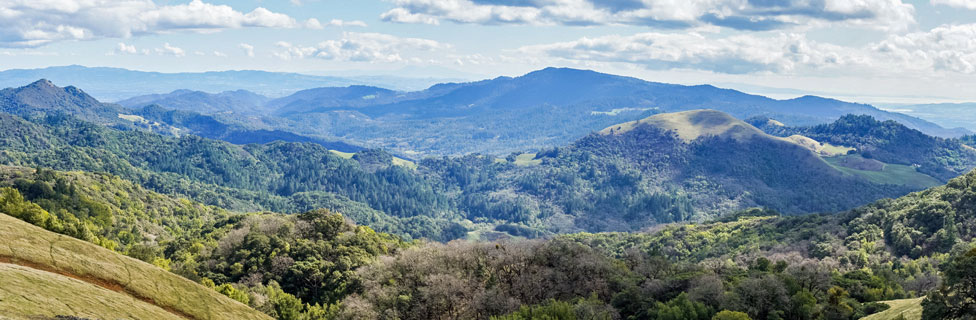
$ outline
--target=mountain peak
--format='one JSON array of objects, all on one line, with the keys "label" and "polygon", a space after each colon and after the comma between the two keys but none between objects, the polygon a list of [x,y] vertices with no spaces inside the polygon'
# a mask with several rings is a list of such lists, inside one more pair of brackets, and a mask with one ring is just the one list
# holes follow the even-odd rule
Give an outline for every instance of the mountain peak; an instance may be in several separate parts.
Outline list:
[{"label": "mountain peak", "polygon": [[599,133],[604,135],[617,134],[623,134],[636,128],[640,125],[649,125],[673,132],[684,141],[689,142],[705,136],[711,136],[726,137],[742,141],[767,135],[751,125],[720,111],[707,109],[680,112],[659,114],[643,119],[620,124],[603,129]]},{"label": "mountain peak", "polygon": [[54,83],[47,79],[42,78],[24,87],[43,88],[58,88]]},{"label": "mountain peak", "polygon": [[73,86],[59,87],[47,79],[41,79],[20,88],[5,90],[3,95],[7,98],[18,103],[20,108],[34,109],[39,110],[76,110],[85,109],[102,105],[101,103],[80,89]]}]

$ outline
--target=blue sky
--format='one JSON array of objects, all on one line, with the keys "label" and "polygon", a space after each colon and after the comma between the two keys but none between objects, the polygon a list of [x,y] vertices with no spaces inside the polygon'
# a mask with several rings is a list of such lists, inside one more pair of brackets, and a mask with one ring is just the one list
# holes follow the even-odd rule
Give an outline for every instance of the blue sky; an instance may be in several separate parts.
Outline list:
[{"label": "blue sky", "polygon": [[520,74],[551,65],[584,68],[656,81],[689,84],[707,83],[785,98],[808,93],[864,102],[921,102],[976,101],[976,29],[976,0],[460,0],[262,0],[194,0],[190,1],[138,0],[0,0],[0,69],[29,68],[74,64],[169,72],[249,69],[326,74],[386,74],[416,76],[478,78]]}]

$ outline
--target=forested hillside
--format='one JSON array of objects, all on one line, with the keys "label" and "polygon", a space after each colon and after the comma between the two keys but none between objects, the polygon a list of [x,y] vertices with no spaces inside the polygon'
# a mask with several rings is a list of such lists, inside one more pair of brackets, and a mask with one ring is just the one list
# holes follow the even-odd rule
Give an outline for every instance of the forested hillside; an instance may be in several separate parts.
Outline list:
[{"label": "forested hillside", "polygon": [[885,200],[841,214],[785,217],[768,210],[752,209],[709,223],[670,226],[648,233],[573,234],[542,241],[434,245],[404,250],[393,260],[383,260],[358,271],[366,280],[363,292],[348,298],[343,313],[380,317],[389,313],[405,319],[462,318],[535,319],[575,317],[606,319],[855,319],[889,308],[877,301],[926,296],[923,302],[925,319],[965,319],[972,311],[973,274],[962,269],[973,266],[976,247],[973,209],[976,197],[976,173],[971,173],[942,186],[894,200]]},{"label": "forested hillside", "polygon": [[[420,161],[415,169],[391,164],[390,160],[365,164],[366,155],[346,160],[318,144],[281,142],[240,146],[193,136],[169,137],[139,130],[119,131],[64,116],[37,117],[29,121],[12,116],[0,117],[4,124],[0,163],[14,165],[113,173],[157,192],[188,197],[203,203],[238,211],[267,210],[282,212],[300,212],[318,208],[346,209],[350,218],[383,231],[445,241],[465,236],[488,237],[512,235],[533,237],[550,233],[635,230],[663,223],[705,219],[752,206],[765,206],[791,214],[845,210],[877,199],[902,195],[914,190],[915,186],[881,184],[840,172],[801,145],[767,135],[745,123],[716,111],[682,113],[709,119],[700,123],[683,118],[667,126],[649,122],[614,131],[593,134],[571,145],[537,154],[535,163],[525,166],[512,161],[477,155],[454,158],[431,158]],[[733,129],[682,138],[682,131],[725,126]],[[672,117],[665,114],[648,119]],[[676,132],[674,126],[686,126]]]},{"label": "forested hillside", "polygon": [[858,155],[870,159],[875,159],[887,163],[916,166],[918,171],[945,181],[963,174],[976,167],[976,149],[965,145],[966,139],[950,139],[930,136],[894,121],[880,121],[868,116],[847,115],[832,123],[807,127],[789,127],[775,124],[767,118],[753,118],[748,121],[770,134],[784,137],[797,134],[806,136],[821,142],[841,146],[853,147]]},{"label": "forested hillside", "polygon": [[[398,237],[353,224],[340,214],[324,209],[289,215],[267,213],[241,214],[147,191],[126,181],[110,175],[76,172],[62,172],[14,167],[0,167],[0,212],[25,221],[53,232],[67,235],[146,262],[214,289],[238,301],[277,318],[288,319],[302,315],[319,317],[336,313],[338,301],[357,290],[355,269],[410,245]],[[0,249],[0,264],[9,257]]]},{"label": "forested hillside", "polygon": [[[102,126],[64,114],[0,115],[0,200],[0,211],[52,231],[81,239],[169,270],[279,319],[410,318],[481,318],[518,319],[569,312],[583,318],[636,319],[710,319],[714,316],[747,316],[753,319],[854,319],[886,308],[877,301],[927,296],[927,314],[964,314],[967,302],[955,298],[969,290],[966,273],[938,273],[967,265],[974,234],[975,172],[950,181],[947,185],[892,200],[884,200],[839,214],[794,215],[847,210],[878,199],[908,194],[915,187],[878,183],[840,170],[800,140],[773,136],[721,112],[705,110],[661,115],[608,127],[563,147],[499,158],[482,155],[423,159],[413,167],[394,164],[392,154],[376,149],[363,150],[346,158],[316,143],[280,143],[237,145],[185,134],[179,137],[138,130]],[[820,131],[795,131],[842,146],[846,143],[868,150],[933,154],[959,145],[855,116]],[[497,242],[422,242],[412,238],[445,241],[464,237]],[[914,143],[897,144],[905,133],[917,138]],[[946,160],[945,173],[964,168]],[[635,233],[583,233],[579,231],[646,231]],[[274,211],[291,214],[249,213],[245,211]],[[829,140],[831,131],[845,139]]]},{"label": "forested hillside", "polygon": [[[152,262],[280,319],[384,318],[387,313],[402,319],[481,318],[521,319],[564,314],[605,319],[710,319],[718,314],[747,316],[753,319],[855,319],[887,308],[876,301],[922,296],[935,290],[924,302],[926,317],[936,320],[965,314],[971,305],[956,297],[970,289],[971,274],[956,272],[969,265],[974,236],[972,204],[976,199],[976,172],[939,187],[893,200],[886,200],[838,215],[779,216],[775,211],[752,209],[708,223],[670,226],[648,233],[573,234],[544,240],[486,243],[412,244],[344,222],[341,216],[322,210],[287,216],[268,214],[234,215],[200,224],[179,237],[137,250],[130,245],[127,254],[145,260],[144,252],[156,252]],[[54,214],[21,197],[18,190],[4,189],[2,211],[51,229]],[[47,198],[34,198],[40,205],[69,194],[76,198],[106,200],[92,196],[97,188],[75,190],[70,186],[53,187]],[[60,213],[80,217],[89,210],[67,206]],[[30,176],[31,170],[17,169],[7,175]],[[61,177],[70,175],[47,171],[34,174]],[[940,285],[941,269],[950,277]],[[32,183],[28,189],[44,189],[43,184]],[[133,201],[150,201],[144,196],[133,196]],[[146,194],[134,187],[133,194]]]}]

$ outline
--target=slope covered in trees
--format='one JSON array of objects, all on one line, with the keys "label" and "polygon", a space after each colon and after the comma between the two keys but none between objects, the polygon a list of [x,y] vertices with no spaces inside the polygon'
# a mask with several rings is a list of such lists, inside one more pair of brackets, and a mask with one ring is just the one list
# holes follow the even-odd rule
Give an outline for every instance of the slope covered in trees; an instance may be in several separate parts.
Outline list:
[{"label": "slope covered in trees", "polygon": [[[889,308],[879,301],[924,297],[924,319],[968,319],[974,305],[971,267],[976,259],[976,229],[972,228],[976,198],[976,173],[970,173],[943,186],[834,215],[781,216],[770,210],[752,209],[708,223],[668,226],[649,233],[578,234],[558,236],[551,240],[490,243],[455,243],[407,249],[393,259],[380,261],[358,271],[366,280],[363,291],[347,298],[342,312],[382,317],[390,313],[406,319],[460,318],[538,319],[589,316],[611,319],[721,319],[734,316],[738,319],[856,319]],[[906,252],[913,242],[921,244]]]},{"label": "slope covered in trees", "polygon": [[[938,289],[947,298],[967,290],[965,277],[954,277],[940,286],[940,272],[949,261],[966,265],[965,254],[973,244],[976,172],[954,179],[944,186],[832,215],[779,216],[773,209],[742,211],[707,223],[663,226],[650,233],[612,233],[551,236],[549,240],[504,241],[493,243],[415,243],[351,223],[330,211],[298,209],[331,205],[347,216],[406,232],[426,229],[410,225],[416,221],[473,221],[477,233],[503,232],[527,237],[580,230],[624,230],[716,216],[699,211],[702,203],[722,203],[730,191],[743,196],[715,213],[784,198],[792,205],[823,205],[803,198],[801,191],[813,192],[834,205],[846,196],[878,197],[867,192],[895,192],[835,171],[808,149],[789,140],[772,137],[721,113],[707,111],[662,116],[629,126],[613,126],[569,146],[540,153],[538,164],[523,166],[481,155],[424,160],[413,170],[387,164],[388,155],[374,150],[344,160],[318,145],[286,143],[240,146],[194,137],[172,138],[139,131],[119,131],[60,116],[27,120],[5,115],[2,160],[12,163],[113,172],[136,183],[105,174],[3,168],[0,211],[51,230],[92,242],[161,266],[277,318],[468,318],[511,318],[560,313],[615,318],[679,319],[745,315],[754,319],[852,319],[884,309],[877,301],[919,297]],[[143,190],[141,184],[169,193],[256,206],[279,206],[304,214],[239,214]],[[423,232],[439,236],[466,232],[439,230],[434,222]],[[933,298],[927,305],[958,305]],[[407,198],[388,202],[381,194]],[[834,176],[806,179],[815,172]],[[553,222],[553,230],[538,227]]]},{"label": "slope covered in trees", "polygon": [[281,212],[299,212],[319,208],[345,208],[350,216],[360,222],[368,222],[380,229],[420,237],[439,239],[452,239],[463,235],[463,229],[445,220],[448,216],[441,215],[448,204],[444,196],[436,193],[430,183],[399,166],[390,165],[374,172],[365,171],[356,162],[339,157],[323,147],[315,144],[279,143],[239,146],[192,136],[174,138],[141,131],[121,131],[95,125],[64,116],[54,116],[28,121],[7,115],[0,115],[4,128],[0,142],[0,163],[23,166],[40,166],[63,170],[77,170],[112,173],[160,193],[186,196],[204,203],[238,211],[269,210]]},{"label": "slope covered in trees", "polygon": [[976,150],[965,145],[967,140],[951,139],[930,136],[894,121],[880,121],[868,116],[846,115],[832,123],[806,127],[789,127],[772,124],[768,118],[753,118],[748,121],[770,134],[784,137],[797,134],[812,138],[818,142],[855,148],[857,153],[866,158],[879,160],[886,163],[917,166],[918,171],[936,178],[944,182],[963,174],[976,167]]},{"label": "slope covered in trees", "polygon": [[[103,247],[156,266],[204,285],[253,308],[278,318],[320,317],[336,313],[340,300],[359,289],[356,268],[373,262],[379,255],[388,255],[412,244],[393,235],[378,233],[367,227],[357,226],[340,214],[324,209],[289,215],[267,213],[257,214],[238,214],[186,200],[172,198],[146,190],[111,175],[3,167],[0,182],[0,199],[1,227],[17,228],[18,224],[6,221],[15,217],[50,231],[89,242],[85,245],[76,244],[72,248]],[[51,244],[43,243],[43,254],[35,256],[39,242],[21,237],[21,232],[42,232],[31,229],[0,235],[13,243],[0,249],[0,264],[8,261],[49,265],[55,271],[64,271],[62,264],[76,263],[75,259],[104,255],[101,249],[87,249],[76,252],[77,257],[59,251],[47,251]],[[130,275],[117,275],[124,267],[100,262],[108,271],[66,270],[71,277],[82,277],[92,274],[113,285],[128,285]],[[12,277],[55,283],[71,280],[5,266],[0,271]],[[172,302],[205,311],[209,301]],[[182,291],[162,286],[156,294],[169,294]],[[153,292],[136,291],[139,299],[154,298]],[[30,302],[18,299],[0,301],[0,306],[15,302],[19,304]],[[105,309],[106,313],[85,313],[89,315],[114,315]],[[110,294],[89,287],[94,294]],[[69,298],[83,307],[86,301]],[[116,273],[102,276],[99,272],[111,271]],[[92,263],[81,263],[77,268],[84,268]],[[19,286],[29,282],[4,283]],[[25,293],[24,297],[45,292]],[[168,284],[172,279],[157,280]],[[139,286],[133,290],[150,290]],[[163,308],[176,307],[169,303]],[[201,287],[195,290],[210,292]]]},{"label": "slope covered in trees", "polygon": [[[30,121],[0,114],[5,129],[0,134],[0,164],[112,173],[156,192],[189,197],[206,204],[238,211],[267,210],[282,212],[300,212],[318,208],[342,209],[354,220],[387,232],[439,240],[462,238],[470,229],[489,237],[506,234],[535,237],[547,233],[636,230],[662,223],[705,219],[751,206],[765,206],[791,214],[845,210],[877,199],[902,195],[914,190],[912,186],[880,184],[841,173],[808,150],[791,141],[770,136],[745,123],[713,110],[683,113],[709,119],[697,124],[685,118],[667,124],[648,122],[620,130],[621,124],[584,138],[571,145],[537,154],[538,165],[523,166],[479,154],[453,158],[430,158],[420,161],[415,169],[370,160],[370,149],[346,160],[318,144],[277,142],[263,145],[252,144],[240,146],[193,136],[169,137],[138,130],[121,131],[84,122],[68,116],[33,117]],[[681,138],[685,129],[704,133]],[[700,131],[725,126],[728,131]]]}]

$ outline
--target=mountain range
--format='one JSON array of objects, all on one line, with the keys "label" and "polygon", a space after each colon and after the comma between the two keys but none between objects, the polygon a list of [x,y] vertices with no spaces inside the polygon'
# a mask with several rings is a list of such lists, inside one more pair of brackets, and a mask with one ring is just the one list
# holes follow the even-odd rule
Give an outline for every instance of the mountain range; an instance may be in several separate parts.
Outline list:
[{"label": "mountain range", "polygon": [[85,89],[101,101],[117,101],[141,95],[167,93],[175,90],[191,88],[199,91],[216,92],[246,90],[267,96],[280,97],[305,89],[327,86],[372,85],[407,90],[418,90],[440,82],[457,80],[423,77],[374,76],[323,76],[293,73],[246,70],[172,73],[137,71],[119,68],[99,67],[87,67],[76,65],[31,69],[12,69],[0,71],[0,88],[15,87],[40,79],[49,79],[57,83],[85,84]]},{"label": "mountain range", "polygon": [[[241,210],[268,210],[295,212],[320,207],[357,209],[349,214],[356,222],[408,236],[447,240],[459,237],[497,237],[585,231],[632,231],[664,223],[707,219],[740,209],[759,205],[790,214],[846,210],[883,197],[894,197],[939,184],[976,166],[976,152],[955,140],[929,136],[893,121],[857,120],[846,115],[833,124],[810,127],[777,127],[790,135],[778,138],[718,110],[702,110],[659,114],[634,122],[614,124],[561,147],[544,149],[537,153],[512,154],[504,159],[474,153],[461,157],[422,159],[412,168],[392,165],[393,155],[375,150],[360,150],[348,160],[332,151],[337,146],[286,132],[249,130],[238,124],[227,124],[216,117],[151,105],[138,110],[98,103],[73,89],[55,87],[45,80],[9,93],[15,103],[2,108],[27,119],[9,115],[5,120],[7,153],[0,158],[5,164],[49,166],[61,170],[105,171],[131,179],[154,191],[190,197],[203,203]],[[22,101],[62,101],[54,110]],[[237,143],[242,145],[200,138],[195,135]],[[23,143],[23,138],[46,143]],[[376,99],[397,98],[378,94]],[[478,222],[464,226],[465,220]],[[234,141],[235,137],[252,141]]]},{"label": "mountain range", "polygon": [[[213,93],[185,90],[128,100],[127,105],[103,103],[74,86],[59,87],[46,80],[0,91],[0,283],[0,317],[55,319],[92,318],[463,319],[858,319],[871,314],[897,317],[901,309],[932,319],[964,319],[973,309],[976,225],[976,155],[971,136],[956,138],[930,134],[951,131],[913,118],[860,105],[813,97],[777,100],[706,86],[678,86],[571,69],[545,69],[521,77],[436,85],[413,93],[365,86],[312,88],[274,99],[244,91]],[[413,155],[413,162],[393,155]]]},{"label": "mountain range", "polygon": [[[237,112],[244,114],[260,113],[260,124],[276,129],[328,139],[339,139],[365,146],[386,148],[396,153],[417,158],[432,155],[455,155],[476,152],[497,154],[564,145],[589,133],[617,123],[638,119],[654,114],[699,109],[715,109],[741,119],[759,116],[773,118],[793,127],[827,123],[847,114],[869,115],[880,120],[894,120],[930,135],[945,137],[957,137],[970,133],[964,129],[946,129],[927,121],[902,114],[880,110],[873,106],[811,96],[787,100],[777,100],[707,85],[688,86],[659,83],[583,70],[560,68],[548,68],[517,77],[503,77],[475,82],[437,84],[423,91],[403,92],[373,87],[357,86],[303,90],[293,95],[272,100],[260,106],[245,103],[219,110],[212,110],[212,105],[235,105],[229,97],[222,103],[211,102],[216,96],[203,96],[195,102],[184,101],[185,92],[176,92],[156,98],[138,97],[122,102],[131,107],[155,103],[167,108],[183,109],[196,104],[198,113]],[[253,112],[240,112],[241,107]]]}]

